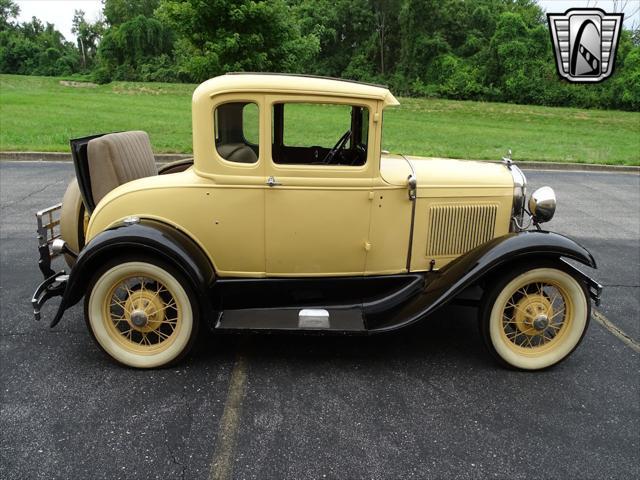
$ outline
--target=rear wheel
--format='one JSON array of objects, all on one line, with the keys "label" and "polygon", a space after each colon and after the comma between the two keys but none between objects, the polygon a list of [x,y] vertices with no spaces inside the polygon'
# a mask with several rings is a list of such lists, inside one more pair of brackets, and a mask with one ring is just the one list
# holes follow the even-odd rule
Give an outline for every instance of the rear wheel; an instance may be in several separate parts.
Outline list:
[{"label": "rear wheel", "polygon": [[569,273],[558,262],[535,268],[531,266],[522,268],[507,275],[486,291],[480,315],[480,329],[485,342],[491,353],[502,363],[518,369],[529,370],[543,369],[557,364],[573,352],[584,336],[590,319],[590,303],[583,282]]},{"label": "rear wheel", "polygon": [[152,259],[141,261],[110,262],[96,273],[85,297],[85,316],[88,327],[98,345],[118,363],[137,368],[151,368],[168,366],[180,360],[190,349],[196,337],[198,326],[198,305],[191,287],[184,277],[168,264]]}]

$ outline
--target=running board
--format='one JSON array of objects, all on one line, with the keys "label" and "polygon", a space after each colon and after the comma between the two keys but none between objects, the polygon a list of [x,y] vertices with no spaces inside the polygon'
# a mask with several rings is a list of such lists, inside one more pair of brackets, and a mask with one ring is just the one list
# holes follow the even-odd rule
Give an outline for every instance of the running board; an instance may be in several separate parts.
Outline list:
[{"label": "running board", "polygon": [[221,331],[281,331],[351,333],[366,333],[366,331],[361,308],[336,308],[328,309],[307,307],[305,308],[249,309],[226,310],[220,313],[214,328]]}]

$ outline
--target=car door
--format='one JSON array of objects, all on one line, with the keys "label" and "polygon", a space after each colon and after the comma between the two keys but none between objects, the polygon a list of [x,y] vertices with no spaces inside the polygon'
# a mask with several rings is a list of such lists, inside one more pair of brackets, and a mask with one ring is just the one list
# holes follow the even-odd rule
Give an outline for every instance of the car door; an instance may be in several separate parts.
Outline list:
[{"label": "car door", "polygon": [[166,198],[168,202],[183,210],[183,218],[193,219],[188,231],[193,232],[205,251],[210,252],[218,277],[261,277],[265,276],[264,237],[264,169],[266,154],[264,150],[263,95],[247,92],[208,96],[194,103],[194,153],[196,160],[193,168],[198,180],[192,184],[192,190],[199,200],[188,204],[185,197]]},{"label": "car door", "polygon": [[[371,202],[372,170],[367,145],[371,144],[369,123],[374,105],[332,98],[303,98],[293,96],[268,98],[266,103],[270,106],[272,139],[271,150],[266,166],[265,217],[265,248],[267,276],[333,276],[360,275],[364,273],[368,242]],[[344,137],[344,147],[339,158],[327,158],[340,137]]]}]

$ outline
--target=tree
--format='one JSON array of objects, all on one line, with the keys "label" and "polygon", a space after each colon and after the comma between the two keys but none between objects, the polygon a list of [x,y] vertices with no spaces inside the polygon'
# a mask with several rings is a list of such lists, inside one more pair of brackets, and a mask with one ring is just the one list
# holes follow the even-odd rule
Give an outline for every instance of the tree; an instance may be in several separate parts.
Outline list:
[{"label": "tree", "polygon": [[18,15],[20,10],[18,5],[11,0],[0,0],[0,32],[5,30],[16,25],[11,21],[16,19]]},{"label": "tree", "polygon": [[437,0],[407,0],[401,8],[399,18],[400,28],[402,32],[400,58],[400,67],[405,77],[410,81],[428,81],[428,70],[432,61],[439,56],[449,52],[452,48],[446,37],[446,20],[443,16],[443,7]]},{"label": "tree", "polygon": [[11,0],[0,0],[0,22],[2,26],[0,30],[0,72],[5,73],[47,75],[65,75],[75,73],[78,69],[78,55],[72,43],[66,42],[62,34],[54,28],[52,24],[44,24],[34,16],[30,22],[17,23],[13,21],[19,12],[18,7]]},{"label": "tree", "polygon": [[103,23],[100,20],[93,24],[86,21],[84,10],[75,10],[72,25],[71,31],[76,35],[78,47],[81,55],[83,69],[87,69],[92,66],[97,50],[98,43],[103,33],[104,29]]},{"label": "tree", "polygon": [[[380,39],[375,17],[376,13],[372,7],[372,2],[368,0],[303,0],[292,3],[292,10],[300,26],[301,35],[315,38],[319,48],[318,52],[310,59],[307,68],[308,73],[357,79],[373,79],[377,73],[380,58],[377,46]],[[385,16],[385,27],[382,33],[386,41],[388,29],[388,17]]]},{"label": "tree", "polygon": [[[115,27],[113,26],[106,32],[99,46],[100,68],[101,79],[108,82],[111,78],[121,80],[133,80],[140,79],[142,69],[148,64],[157,62],[157,58],[163,58],[161,63],[165,63],[173,50],[173,32],[156,19],[139,15]],[[175,80],[175,77],[164,80]]]},{"label": "tree", "polygon": [[290,7],[282,0],[261,1],[247,0],[206,2],[198,0],[179,1],[175,0],[164,0],[154,14],[177,34],[176,57],[178,71],[182,78],[194,81],[199,81],[229,71],[300,71],[317,50],[317,39],[311,35],[301,35],[298,23],[293,21]]},{"label": "tree", "polygon": [[155,10],[158,6],[161,0],[103,0],[103,13],[108,24],[112,26],[118,26],[140,15],[147,17],[152,17]]},{"label": "tree", "polygon": [[399,51],[400,46],[399,39],[399,33],[398,14],[401,4],[400,0],[373,0],[372,7],[374,13],[376,37],[379,62],[378,67],[378,72],[381,76],[385,77],[385,65],[388,72],[394,67],[396,55]]}]

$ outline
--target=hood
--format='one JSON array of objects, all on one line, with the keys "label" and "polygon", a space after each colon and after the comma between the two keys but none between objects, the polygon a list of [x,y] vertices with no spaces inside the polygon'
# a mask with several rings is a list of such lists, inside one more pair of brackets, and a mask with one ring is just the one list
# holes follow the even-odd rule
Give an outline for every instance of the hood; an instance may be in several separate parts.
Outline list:
[{"label": "hood", "polygon": [[418,192],[422,189],[439,187],[458,188],[513,188],[513,178],[508,168],[504,164],[477,161],[407,156],[406,160],[400,155],[385,154],[381,159],[381,176],[388,184],[403,186],[407,184],[407,178],[414,171],[417,178]]}]

